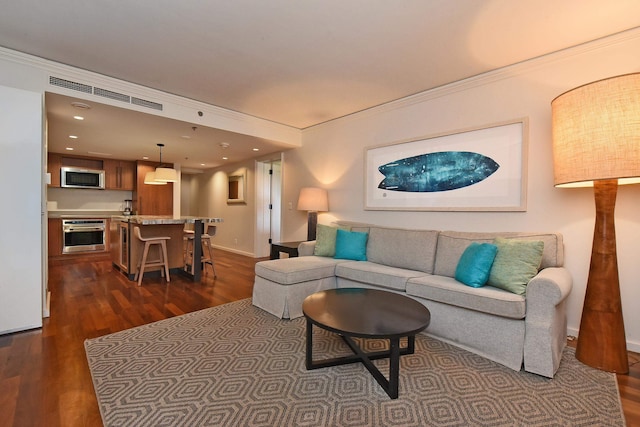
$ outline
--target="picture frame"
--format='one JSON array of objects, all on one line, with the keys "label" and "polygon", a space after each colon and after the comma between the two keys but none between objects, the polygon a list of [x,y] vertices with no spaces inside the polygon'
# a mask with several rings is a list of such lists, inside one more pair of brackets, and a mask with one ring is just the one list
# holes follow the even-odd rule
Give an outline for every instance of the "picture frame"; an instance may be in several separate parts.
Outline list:
[{"label": "picture frame", "polygon": [[364,210],[451,211],[526,211],[528,135],[528,117],[460,131],[389,144],[365,148]]},{"label": "picture frame", "polygon": [[228,176],[228,191],[227,204],[239,204],[246,203],[245,196],[246,198],[246,169],[242,168],[234,172]]}]

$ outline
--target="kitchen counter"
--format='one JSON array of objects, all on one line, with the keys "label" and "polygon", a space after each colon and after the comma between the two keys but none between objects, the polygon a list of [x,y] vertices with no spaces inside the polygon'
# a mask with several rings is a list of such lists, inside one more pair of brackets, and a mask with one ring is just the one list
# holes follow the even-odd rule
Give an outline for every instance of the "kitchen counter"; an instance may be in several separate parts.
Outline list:
[{"label": "kitchen counter", "polygon": [[117,211],[107,211],[75,210],[50,210],[47,212],[48,218],[70,219],[83,218],[111,218],[116,215],[121,215],[121,212]]},{"label": "kitchen counter", "polygon": [[169,216],[138,215],[132,215],[128,216],[124,215],[111,216],[111,220],[128,222],[133,224],[142,225],[158,225],[179,224],[196,223],[196,221],[200,221],[202,223],[219,223],[223,222],[223,218],[211,218],[196,216],[182,216],[177,218]]},{"label": "kitchen counter", "polygon": [[194,224],[194,259],[200,259],[202,250],[200,240],[205,223],[223,223],[223,218],[211,218],[195,216],[184,216],[180,217],[144,215],[120,215],[111,216],[110,226],[112,262],[132,280],[137,270],[137,264],[142,254],[143,243],[133,236],[133,226],[140,226],[142,237],[170,237],[167,246],[169,267],[172,273],[180,272],[189,276],[195,281],[200,281],[202,270],[201,262],[196,264],[192,275],[184,271],[184,252],[183,241],[185,224]]}]

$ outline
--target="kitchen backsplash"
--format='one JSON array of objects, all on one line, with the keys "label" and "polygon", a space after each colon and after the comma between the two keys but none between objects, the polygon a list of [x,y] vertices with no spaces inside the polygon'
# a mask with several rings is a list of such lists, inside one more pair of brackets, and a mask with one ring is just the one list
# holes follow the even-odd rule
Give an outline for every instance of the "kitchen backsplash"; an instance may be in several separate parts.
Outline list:
[{"label": "kitchen backsplash", "polygon": [[104,190],[79,189],[59,188],[47,188],[47,211],[54,211],[58,210],[65,211],[71,210],[92,211],[122,211],[124,208],[124,199],[132,199],[132,191]]}]

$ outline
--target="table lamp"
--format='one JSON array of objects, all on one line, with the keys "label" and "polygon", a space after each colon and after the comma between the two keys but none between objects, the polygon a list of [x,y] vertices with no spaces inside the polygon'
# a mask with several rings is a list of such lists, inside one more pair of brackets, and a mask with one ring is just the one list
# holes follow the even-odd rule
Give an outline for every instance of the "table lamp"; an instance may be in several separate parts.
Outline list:
[{"label": "table lamp", "polygon": [[610,372],[628,373],[629,369],[619,283],[614,217],[614,211],[618,185],[640,183],[640,72],[608,78],[584,85],[562,94],[552,101],[552,130],[554,173],[554,183],[556,187],[578,187],[593,186],[596,212],[595,225],[590,265],[575,357],[586,365]]},{"label": "table lamp", "polygon": [[308,227],[307,240],[316,240],[317,215],[318,211],[328,211],[328,198],[327,191],[321,188],[305,187],[300,190],[299,198],[297,208],[297,210],[308,211]]}]

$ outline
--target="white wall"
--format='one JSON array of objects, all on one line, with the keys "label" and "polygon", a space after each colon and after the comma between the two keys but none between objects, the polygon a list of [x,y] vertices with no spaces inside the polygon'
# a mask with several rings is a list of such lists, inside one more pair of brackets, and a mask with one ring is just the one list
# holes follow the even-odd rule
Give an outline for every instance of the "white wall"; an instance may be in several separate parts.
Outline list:
[{"label": "white wall", "polygon": [[[317,185],[328,188],[330,212],[319,215],[319,222],[328,223],[335,219],[355,220],[378,224],[431,229],[474,230],[555,231],[563,233],[565,241],[565,265],[573,275],[574,287],[568,301],[569,333],[577,334],[586,284],[595,216],[594,197],[591,189],[554,189],[551,140],[551,100],[565,91],[595,80],[621,74],[640,71],[640,31],[635,31],[545,57],[435,90],[305,130],[303,134],[303,147],[286,153],[284,169],[286,173],[285,202],[296,203],[299,188]],[[365,147],[488,125],[522,117],[529,117],[528,190],[528,207],[526,212],[431,212],[367,211],[363,210],[363,156]],[[637,259],[640,243],[640,218],[637,214],[640,201],[640,186],[619,187],[616,211],[616,225],[621,288],[626,331],[629,348],[640,352],[640,312],[636,307],[640,298],[640,263]],[[305,234],[305,216],[301,212],[285,210],[283,221],[283,240],[301,240]]]},{"label": "white wall", "polygon": [[0,334],[39,327],[42,325],[43,294],[42,257],[42,217],[44,213],[43,201],[43,174],[42,119],[43,115],[42,94],[0,86],[0,187],[3,204],[0,225],[0,297]]}]

